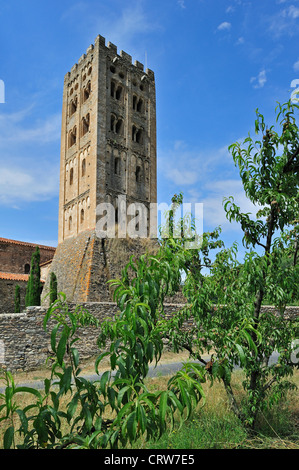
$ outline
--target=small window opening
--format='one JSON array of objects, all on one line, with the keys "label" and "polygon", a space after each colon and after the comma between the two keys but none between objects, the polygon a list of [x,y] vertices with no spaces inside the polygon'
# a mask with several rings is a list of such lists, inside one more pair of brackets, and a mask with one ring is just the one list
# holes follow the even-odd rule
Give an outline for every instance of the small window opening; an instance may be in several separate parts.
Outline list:
[{"label": "small window opening", "polygon": [[136,133],[136,142],[138,143],[142,143],[142,138],[143,132],[142,134],[142,129],[139,129]]},{"label": "small window opening", "polygon": [[83,224],[85,215],[84,210],[85,209],[81,209],[80,219],[80,223]]},{"label": "small window opening", "polygon": [[69,135],[69,147],[72,147],[75,143],[76,145],[76,138],[77,130],[75,126],[70,132]]},{"label": "small window opening", "polygon": [[71,168],[70,171],[70,185],[74,184],[73,183],[73,168]]},{"label": "small window opening", "polygon": [[139,166],[137,166],[136,171],[136,181],[138,184],[141,180],[141,167]]},{"label": "small window opening", "polygon": [[142,112],[143,106],[143,100],[141,99],[140,98],[137,104],[137,112]]},{"label": "small window opening", "polygon": [[69,231],[73,230],[72,229],[72,216],[70,216],[69,219]]},{"label": "small window opening", "polygon": [[115,82],[113,81],[111,81],[111,97],[114,97],[115,95]]},{"label": "small window opening", "polygon": [[136,110],[137,104],[137,96],[134,95],[133,98],[133,110]]},{"label": "small window opening", "polygon": [[87,100],[89,97],[91,93],[91,83],[90,80],[84,89],[83,92],[83,102],[87,101]]},{"label": "small window opening", "polygon": [[82,119],[82,136],[83,136],[89,131],[90,123],[90,116],[88,113],[85,118],[84,116]]},{"label": "small window opening", "polygon": [[84,177],[86,173],[86,160],[85,157],[82,161],[81,172],[81,176]]},{"label": "small window opening", "polygon": [[136,135],[137,129],[133,124],[132,129],[132,140],[135,141],[136,141]]},{"label": "small window opening", "polygon": [[30,272],[30,264],[26,263],[28,264],[25,264],[24,271],[25,274],[29,274]]},{"label": "small window opening", "polygon": [[116,119],[115,115],[112,114],[111,116],[110,125],[110,130],[114,132],[115,130],[115,123]]},{"label": "small window opening", "polygon": [[114,172],[116,175],[120,175],[120,159],[118,156],[116,159],[115,157],[114,166]]},{"label": "small window opening", "polygon": [[120,134],[122,133],[123,123],[122,119],[119,119],[116,124],[115,129],[116,134]]},{"label": "small window opening", "polygon": [[70,106],[70,111],[69,113],[71,117],[77,110],[78,99],[76,95],[72,101],[71,99]]},{"label": "small window opening", "polygon": [[115,97],[117,100],[121,100],[122,94],[122,87],[120,86],[119,85],[116,91],[115,96]]}]

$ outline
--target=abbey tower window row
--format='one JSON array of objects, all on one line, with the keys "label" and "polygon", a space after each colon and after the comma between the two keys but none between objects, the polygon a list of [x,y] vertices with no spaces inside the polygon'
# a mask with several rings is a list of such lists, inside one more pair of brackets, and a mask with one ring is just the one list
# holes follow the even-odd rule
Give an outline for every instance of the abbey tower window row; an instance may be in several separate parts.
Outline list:
[{"label": "abbey tower window row", "polygon": [[85,223],[88,219],[88,214],[90,207],[90,200],[89,196],[86,198],[84,198],[66,209],[65,212],[65,227],[68,233],[68,235],[72,235],[75,231],[77,223],[78,221],[78,227],[79,231],[83,231],[85,227]]}]

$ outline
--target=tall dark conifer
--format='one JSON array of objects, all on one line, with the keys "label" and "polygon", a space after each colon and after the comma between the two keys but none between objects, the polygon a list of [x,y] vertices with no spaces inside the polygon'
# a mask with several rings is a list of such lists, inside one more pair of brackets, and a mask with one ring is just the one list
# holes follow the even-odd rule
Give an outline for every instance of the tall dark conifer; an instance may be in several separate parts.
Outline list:
[{"label": "tall dark conifer", "polygon": [[39,247],[37,247],[31,258],[31,266],[29,278],[27,286],[26,293],[25,302],[26,306],[40,306],[41,290],[41,283],[40,279],[41,275],[40,270],[40,252]]}]

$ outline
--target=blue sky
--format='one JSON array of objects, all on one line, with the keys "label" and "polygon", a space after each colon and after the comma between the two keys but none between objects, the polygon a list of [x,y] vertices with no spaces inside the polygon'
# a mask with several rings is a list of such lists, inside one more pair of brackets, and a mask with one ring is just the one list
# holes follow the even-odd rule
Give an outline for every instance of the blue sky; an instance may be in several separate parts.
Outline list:
[{"label": "blue sky", "polygon": [[53,245],[57,244],[61,108],[64,76],[99,34],[129,54],[155,71],[157,92],[158,182],[158,201],[168,203],[173,194],[182,191],[186,202],[204,203],[204,231],[222,225],[224,239],[228,244],[241,238],[237,226],[227,223],[222,206],[223,197],[232,195],[245,211],[253,209],[244,197],[238,174],[227,148],[232,143],[254,133],[255,108],[259,108],[268,123],[273,124],[276,101],[285,102],[290,98],[292,81],[299,78],[299,0],[129,0],[102,0],[68,1],[13,0],[0,3],[0,43],[1,51],[0,78],[5,84],[5,103],[0,103],[0,237]]}]

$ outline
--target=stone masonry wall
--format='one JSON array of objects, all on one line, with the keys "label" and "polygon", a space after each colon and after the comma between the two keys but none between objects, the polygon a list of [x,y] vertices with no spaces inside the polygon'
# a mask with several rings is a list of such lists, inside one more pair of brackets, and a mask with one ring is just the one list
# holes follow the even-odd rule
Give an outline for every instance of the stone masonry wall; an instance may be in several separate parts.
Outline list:
[{"label": "stone masonry wall", "polygon": [[18,280],[8,279],[0,279],[0,316],[3,312],[10,313],[15,311],[15,303],[14,299],[15,293],[15,289],[16,285],[20,285],[21,312],[25,307],[25,298],[27,282]]},{"label": "stone masonry wall", "polygon": [[50,247],[11,240],[0,238],[0,272],[15,273],[24,274],[26,265],[30,265],[32,255],[38,245],[40,248],[40,254],[41,264],[46,262],[52,259],[54,255],[55,251],[55,247]]},{"label": "stone masonry wall", "polygon": [[[50,342],[50,333],[43,330],[43,321],[46,309],[42,307],[28,307],[25,312],[18,314],[0,314],[0,367],[5,366],[8,370],[15,371],[20,370],[25,371],[37,369],[45,365],[46,360],[51,353]],[[99,329],[95,327],[88,327],[78,330],[78,335],[81,340],[75,344],[79,351],[81,359],[86,359],[96,355],[99,351],[97,344],[97,340],[99,333]],[[108,318],[114,318],[118,310],[117,306],[112,302],[88,302],[81,305],[101,321]],[[166,316],[170,315],[182,308],[184,304],[179,304],[165,304],[165,311]],[[286,307],[286,316],[293,318],[298,317],[299,311],[299,307]],[[262,307],[274,312],[276,311],[274,307]],[[70,304],[70,308],[75,308],[75,304]]]}]

